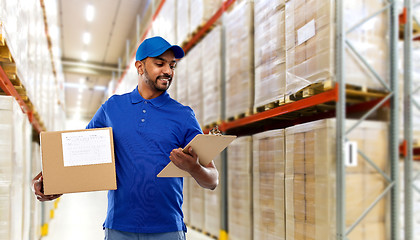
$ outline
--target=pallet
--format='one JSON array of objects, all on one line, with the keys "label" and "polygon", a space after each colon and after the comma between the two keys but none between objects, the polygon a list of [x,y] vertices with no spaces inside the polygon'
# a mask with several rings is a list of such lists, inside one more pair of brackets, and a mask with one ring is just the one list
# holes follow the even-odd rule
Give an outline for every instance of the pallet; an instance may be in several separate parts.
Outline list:
[{"label": "pallet", "polygon": [[222,122],[221,118],[220,120],[217,121],[206,125],[204,125],[204,129],[212,129],[217,126],[220,126]]},{"label": "pallet", "polygon": [[[365,86],[359,86],[350,84],[346,84],[346,103],[351,104],[364,102],[384,97],[388,94],[388,91],[369,88]],[[285,103],[289,103],[293,102],[330,90],[334,88],[335,84],[336,83],[331,80],[321,82],[312,84],[300,90],[293,94],[289,95],[285,97]]]},{"label": "pallet", "polygon": [[246,111],[248,112],[238,114],[234,116],[229,117],[227,118],[227,122],[231,122],[236,120],[244,118],[252,115],[252,111],[250,110]]},{"label": "pallet", "polygon": [[[189,34],[188,35],[187,39],[182,42],[181,47],[184,48],[185,48],[186,45],[192,41],[193,37],[195,37],[198,33],[205,25],[208,22],[202,22],[200,25]],[[209,27],[197,40],[191,47],[191,48],[193,47],[206,36],[209,32],[213,30],[216,25],[216,23],[215,23]]]},{"label": "pallet", "polygon": [[277,100],[270,102],[261,106],[255,107],[254,108],[254,114],[261,112],[262,112],[275,108],[284,104],[285,104],[285,100],[283,96]]},{"label": "pallet", "polygon": [[285,103],[289,103],[297,101],[317,94],[320,93],[330,90],[334,88],[334,83],[331,79],[326,81],[318,82],[319,83],[314,83],[300,90],[293,94],[285,96]]}]

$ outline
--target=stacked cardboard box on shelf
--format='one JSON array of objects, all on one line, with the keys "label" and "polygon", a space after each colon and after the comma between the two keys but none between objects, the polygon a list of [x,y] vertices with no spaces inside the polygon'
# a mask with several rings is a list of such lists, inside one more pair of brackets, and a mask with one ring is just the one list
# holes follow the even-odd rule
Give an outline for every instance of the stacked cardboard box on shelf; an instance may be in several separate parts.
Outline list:
[{"label": "stacked cardboard box on shelf", "polygon": [[189,17],[190,15],[189,33],[192,34],[196,31],[214,15],[219,9],[222,5],[223,0],[190,0]]},{"label": "stacked cardboard box on shelf", "polygon": [[190,181],[190,213],[190,220],[191,226],[192,226],[200,230],[204,230],[204,220],[205,216],[204,205],[205,207],[204,200],[204,188],[201,187],[195,180],[196,179],[191,178]]},{"label": "stacked cardboard box on shelf", "polygon": [[285,212],[284,165],[285,167],[284,136],[284,129],[279,129],[260,133],[253,136],[253,219],[254,239],[285,239],[285,229],[286,225]]},{"label": "stacked cardboard box on shelf", "polygon": [[188,70],[187,72],[188,67],[189,55],[187,55],[177,63],[174,75],[176,76],[176,77],[175,81],[173,81],[170,87],[172,87],[172,85],[176,85],[176,100],[182,104],[187,105],[188,105],[189,101],[188,96],[188,90],[187,86],[188,82]]},{"label": "stacked cardboard box on shelf", "polygon": [[[205,189],[204,192],[204,231],[215,237],[219,237],[219,232],[221,229],[221,192],[222,186],[219,185],[216,189],[212,190]],[[214,163],[219,172],[219,177],[222,171],[221,165],[221,159],[220,155],[214,159]],[[220,185],[220,180],[219,183]]]},{"label": "stacked cardboard box on shelf", "polygon": [[230,11],[225,14],[224,22],[226,33],[226,75],[225,80],[226,88],[226,92],[225,96],[226,100],[226,118],[235,117],[236,115],[252,113],[253,104],[254,102],[254,55],[253,26],[254,22],[253,17],[253,2],[249,1],[244,1],[237,5]]},{"label": "stacked cardboard box on shelf", "polygon": [[284,0],[261,0],[254,3],[255,43],[255,99],[254,106],[257,107],[282,99],[285,92],[286,81],[285,70],[286,65],[285,44],[285,39],[284,35],[285,31],[285,19]]},{"label": "stacked cardboard box on shelf", "polygon": [[[30,213],[29,211],[31,224],[30,223],[29,236],[31,236],[27,239],[38,239],[41,234],[41,207],[43,203],[39,202],[33,195],[30,199]],[[40,147],[39,143],[33,142],[31,144],[32,148],[31,149],[31,155],[32,163],[30,166],[31,174],[31,178],[37,175],[41,170]]]},{"label": "stacked cardboard box on shelf", "polygon": [[221,112],[222,100],[222,91],[221,87],[222,82],[221,63],[221,27],[217,25],[202,41],[203,56],[206,56],[202,58],[203,89],[202,93],[203,103],[203,124],[208,125],[222,120]]},{"label": "stacked cardboard box on shelf", "polygon": [[[7,48],[11,55],[8,61],[2,63],[2,67],[9,75],[10,80],[22,86],[19,90],[20,94],[28,97],[39,115],[43,125],[48,129],[54,130],[57,121],[62,121],[65,119],[57,119],[56,116],[62,116],[57,111],[64,112],[63,108],[64,104],[64,92],[61,87],[64,82],[62,71],[56,51],[53,51],[49,48],[56,49],[54,47],[59,45],[60,37],[58,30],[58,23],[57,10],[52,7],[45,10],[48,20],[50,35],[48,40],[45,31],[44,14],[40,2],[24,0],[18,0],[14,1],[0,1],[1,30],[1,34],[7,45],[1,48]],[[56,61],[53,70],[52,60]],[[60,103],[61,107],[56,108],[57,103]],[[52,51],[52,59],[49,51]],[[54,34],[55,29],[58,33]]]},{"label": "stacked cardboard box on shelf", "polygon": [[23,210],[27,210],[26,203],[30,197],[26,187],[31,176],[26,175],[26,170],[30,161],[28,158],[30,154],[26,154],[31,148],[30,142],[32,130],[27,118],[23,113],[13,97],[7,96],[0,96],[0,129],[0,149],[2,154],[0,156],[0,211],[0,239],[22,239],[27,236],[30,224],[29,213]]},{"label": "stacked cardboard box on shelf", "polygon": [[228,218],[229,239],[234,240],[251,240],[253,236],[252,200],[252,185],[253,181],[252,172],[252,137],[248,136],[243,137],[239,137],[228,146],[228,170]]},{"label": "stacked cardboard box on shelf", "polygon": [[[323,0],[314,0],[306,1],[292,0],[286,2],[286,70],[286,94],[289,95],[313,83],[334,80],[335,64],[335,15],[335,6],[333,1]],[[386,11],[374,17],[367,23],[347,35],[347,39],[358,51],[381,77],[387,82],[388,51],[387,46],[387,25],[387,15]],[[379,81],[375,80],[365,66],[357,59],[355,54],[346,48],[345,58],[346,74],[346,83],[371,88],[385,89]],[[349,30],[356,23],[384,7],[382,1],[345,1],[344,6],[345,31]]]},{"label": "stacked cardboard box on shelf", "polygon": [[184,178],[183,193],[183,203],[182,207],[184,218],[184,220],[185,224],[190,225],[191,225],[190,216],[190,211],[191,207],[190,200],[191,189],[190,191],[191,180],[192,178],[187,177],[189,178]]},{"label": "stacked cardboard box on shelf", "polygon": [[160,36],[167,40],[170,43],[174,44],[176,41],[176,35],[177,35],[176,31],[174,31],[176,28],[176,4],[175,0],[166,0],[162,7],[158,16],[154,21],[152,25],[152,34],[155,36]]},{"label": "stacked cardboard box on shelf", "polygon": [[177,42],[176,43],[181,46],[182,43],[188,39],[189,35],[189,28],[190,18],[189,14],[190,4],[190,0],[177,0],[176,13],[176,33],[177,39],[176,37]]},{"label": "stacked cardboard box on shelf", "polygon": [[[336,191],[335,136],[336,130],[335,119],[326,119],[287,128],[285,132],[286,140],[285,196],[286,202],[286,239],[336,239]],[[356,167],[346,167],[346,227],[354,223],[382,192],[385,188],[386,180],[358,154]],[[383,171],[388,172],[387,159],[387,126],[385,122],[363,122],[347,136],[349,140],[357,142],[358,149],[363,152]],[[386,239],[386,197],[380,201],[354,229],[349,235],[348,239]],[[347,127],[351,126],[355,121],[346,120]]]},{"label": "stacked cardboard box on shelf", "polygon": [[202,73],[203,69],[202,64],[202,49],[203,45],[201,41],[191,49],[188,58],[188,68],[187,66],[188,81],[186,85],[182,86],[178,85],[180,87],[186,87],[188,92],[188,104],[194,111],[196,118],[201,126],[203,122],[203,99],[202,95],[203,89],[203,77]]}]

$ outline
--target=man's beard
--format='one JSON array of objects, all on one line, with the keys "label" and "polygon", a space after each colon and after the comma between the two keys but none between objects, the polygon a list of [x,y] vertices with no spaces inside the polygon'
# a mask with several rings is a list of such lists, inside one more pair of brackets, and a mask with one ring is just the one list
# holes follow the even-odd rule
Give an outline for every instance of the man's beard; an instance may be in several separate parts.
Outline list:
[{"label": "man's beard", "polygon": [[[150,86],[151,88],[156,90],[159,91],[163,92],[167,90],[171,84],[172,77],[169,77],[171,76],[164,74],[166,75],[161,75],[159,76],[154,80],[151,79],[146,69],[144,69],[145,79],[146,84]],[[166,86],[160,87],[157,82],[159,78],[165,78],[169,80]]]}]

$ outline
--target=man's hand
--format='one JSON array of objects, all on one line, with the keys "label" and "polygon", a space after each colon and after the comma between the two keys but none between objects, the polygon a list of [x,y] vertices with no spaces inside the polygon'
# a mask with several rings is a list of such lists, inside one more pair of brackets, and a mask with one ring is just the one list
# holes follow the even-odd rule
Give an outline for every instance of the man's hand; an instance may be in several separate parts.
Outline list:
[{"label": "man's hand", "polygon": [[56,199],[62,195],[63,194],[48,195],[44,195],[43,186],[43,179],[42,172],[40,172],[32,181],[32,190],[34,193],[37,199],[42,202],[45,201],[50,201]]},{"label": "man's hand", "polygon": [[212,190],[216,188],[218,184],[218,172],[212,160],[207,166],[202,166],[199,162],[197,154],[189,146],[188,153],[184,153],[181,148],[173,149],[170,154],[170,160],[178,167],[183,170],[188,172],[197,182],[201,186],[204,188],[210,189]]},{"label": "man's hand", "polygon": [[201,164],[199,163],[197,154],[193,151],[191,147],[190,146],[188,150],[189,154],[183,152],[181,148],[171,150],[170,157],[169,157],[172,162],[179,168],[190,173],[196,169],[201,167]]}]

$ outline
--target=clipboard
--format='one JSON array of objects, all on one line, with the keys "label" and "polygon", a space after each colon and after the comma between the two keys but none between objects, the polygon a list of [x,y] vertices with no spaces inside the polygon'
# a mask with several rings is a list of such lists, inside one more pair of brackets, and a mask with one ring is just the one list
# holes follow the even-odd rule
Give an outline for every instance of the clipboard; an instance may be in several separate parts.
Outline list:
[{"label": "clipboard", "polygon": [[[236,138],[236,136],[230,135],[224,135],[202,134],[198,134],[191,140],[183,150],[183,152],[188,153],[188,148],[191,146],[195,153],[198,155],[200,164],[206,166]],[[173,162],[169,162],[169,163],[156,177],[187,177],[191,175],[187,172],[178,168]]]}]

